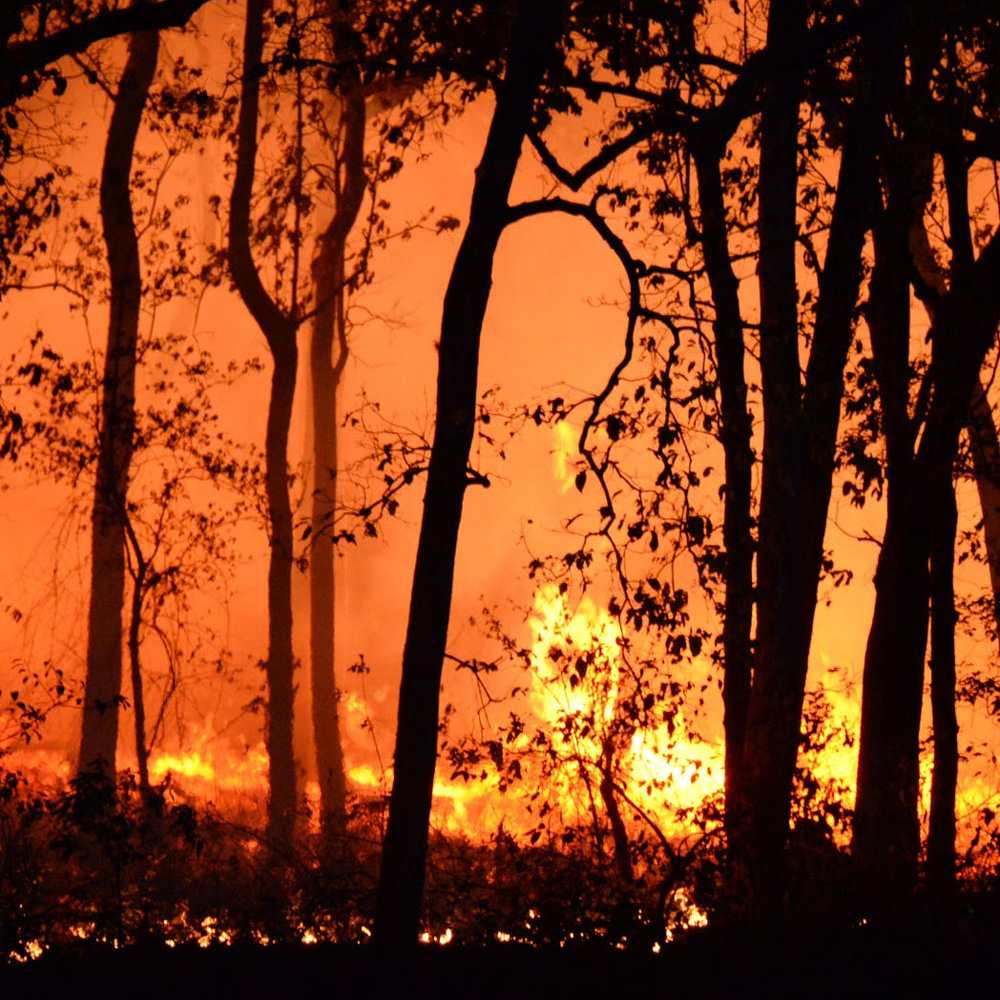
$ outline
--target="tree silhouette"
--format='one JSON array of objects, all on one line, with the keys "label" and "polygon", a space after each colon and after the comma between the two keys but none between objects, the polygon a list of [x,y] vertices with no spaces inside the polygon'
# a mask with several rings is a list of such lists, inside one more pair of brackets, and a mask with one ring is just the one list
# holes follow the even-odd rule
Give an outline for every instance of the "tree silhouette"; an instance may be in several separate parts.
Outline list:
[{"label": "tree silhouette", "polygon": [[138,32],[157,31],[173,27],[183,27],[208,0],[140,0],[125,7],[110,7],[105,4],[76,0],[55,4],[40,3],[36,0],[10,0],[0,16],[0,40],[3,44],[0,74],[0,107],[5,107],[35,92],[47,76],[54,80],[57,92],[65,89],[65,82],[53,65],[67,56],[77,55],[99,40]]},{"label": "tree silhouette", "polygon": [[[337,684],[334,669],[335,635],[335,584],[333,523],[337,512],[338,435],[337,424],[338,391],[349,356],[347,305],[349,278],[345,264],[347,239],[360,211],[368,180],[365,164],[365,96],[358,71],[347,73],[335,92],[339,104],[336,137],[331,137],[333,217],[318,238],[311,265],[316,305],[311,323],[310,366],[313,484],[311,516],[310,585],[310,667],[313,727],[322,824],[331,832],[342,832],[346,819],[346,777],[338,714]],[[349,20],[350,10],[329,2],[325,12],[330,20],[333,62],[348,62],[358,45]]]},{"label": "tree silhouette", "polygon": [[126,506],[135,430],[135,379],[142,285],[138,239],[133,214],[129,181],[136,138],[156,66],[160,40],[156,31],[131,35],[128,59],[121,77],[110,124],[101,178],[100,201],[111,281],[110,308],[92,522],[91,577],[87,659],[83,721],[77,771],[82,775],[95,768],[113,781],[116,770],[116,752],[122,676],[122,612],[125,592]]},{"label": "tree silhouette", "polygon": [[266,742],[269,762],[268,832],[280,843],[290,843],[297,805],[296,771],[292,739],[294,688],[294,658],[292,646],[292,575],[294,556],[293,522],[288,480],[288,439],[295,387],[298,356],[296,335],[299,319],[295,302],[287,312],[264,288],[253,254],[251,210],[257,150],[261,78],[263,74],[264,18],[271,5],[264,0],[248,0],[243,47],[235,174],[230,201],[228,259],[234,284],[266,340],[273,362],[265,444],[265,472],[270,549],[268,579],[268,650],[265,668],[268,689]]},{"label": "tree silhouette", "polygon": [[524,139],[530,128],[534,101],[562,27],[563,4],[554,0],[537,3],[519,2],[515,9],[504,77],[476,178],[469,219],[445,295],[439,356],[435,427],[411,597],[400,688],[392,795],[381,864],[375,930],[378,943],[389,947],[413,944],[418,934],[438,736],[439,690],[453,588],[455,552],[465,490],[469,483],[467,467],[476,418],[479,342],[489,294],[494,253],[507,219],[507,198]]},{"label": "tree silhouette", "polygon": [[[947,880],[954,849],[954,775],[957,769],[956,723],[954,717],[954,615],[948,548],[954,551],[953,471],[961,428],[966,424],[984,357],[994,342],[1000,311],[994,276],[999,242],[992,236],[975,255],[968,223],[968,158],[950,125],[928,131],[913,121],[907,134],[938,148],[943,156],[945,192],[949,207],[951,276],[946,294],[935,302],[930,332],[931,358],[907,426],[906,450],[900,455],[901,495],[890,507],[876,577],[876,603],[866,652],[856,816],[852,853],[873,909],[884,910],[906,898],[915,886],[919,845],[919,732],[926,636],[922,629],[903,624],[926,620],[929,599],[933,609],[931,663],[936,748],[941,753],[933,820],[933,864],[937,881]],[[918,70],[911,82],[919,102],[930,87],[946,95],[959,121],[965,114],[962,74],[947,68],[947,36],[965,37],[961,16],[935,37],[915,29],[907,38]],[[913,271],[897,279],[893,321],[898,353],[909,328],[909,302],[904,315],[902,306]],[[895,203],[908,213],[905,188],[898,183],[906,168],[887,162],[890,213]],[[908,249],[900,246],[893,255],[908,262]],[[976,60],[976,43],[970,43],[969,60]],[[918,191],[917,206],[921,207],[926,193]],[[904,241],[913,229],[906,225]]]}]

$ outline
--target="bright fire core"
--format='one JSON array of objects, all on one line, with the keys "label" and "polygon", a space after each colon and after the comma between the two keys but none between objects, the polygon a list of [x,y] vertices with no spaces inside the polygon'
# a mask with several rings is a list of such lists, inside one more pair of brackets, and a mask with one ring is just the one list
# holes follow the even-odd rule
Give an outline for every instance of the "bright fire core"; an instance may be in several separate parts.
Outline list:
[{"label": "bright fire core", "polygon": [[[629,822],[653,823],[673,839],[689,833],[690,813],[723,790],[724,750],[721,738],[702,738],[691,727],[681,704],[668,705],[658,716],[637,722],[628,718],[623,690],[628,672],[628,643],[617,620],[586,596],[574,606],[555,584],[539,587],[528,623],[530,638],[528,677],[516,707],[525,724],[516,735],[503,727],[489,741],[496,766],[484,768],[472,779],[450,777],[446,761],[440,762],[434,789],[433,825],[441,831],[478,840],[488,840],[500,826],[510,835],[526,835],[538,825],[536,788],[543,787],[547,815],[555,809],[564,828],[592,822],[601,778],[610,777],[622,812]],[[206,726],[185,752],[157,753],[151,760],[151,777],[157,782],[169,777],[176,788],[219,805],[245,795],[261,801],[266,794],[267,759],[263,744],[235,747],[215,738]],[[348,759],[347,776],[354,791],[361,797],[386,795],[391,785],[391,770],[371,760]],[[833,713],[827,725],[851,735],[857,731],[857,702],[834,687],[836,675],[830,671],[824,693]],[[817,765],[826,777],[850,783],[856,763],[850,746],[831,740]],[[366,708],[354,694],[341,700],[347,726],[361,722]],[[306,805],[315,806],[317,793],[314,781],[305,787]],[[690,671],[705,673],[705,664],[692,663]],[[509,781],[513,760],[520,781]]]}]

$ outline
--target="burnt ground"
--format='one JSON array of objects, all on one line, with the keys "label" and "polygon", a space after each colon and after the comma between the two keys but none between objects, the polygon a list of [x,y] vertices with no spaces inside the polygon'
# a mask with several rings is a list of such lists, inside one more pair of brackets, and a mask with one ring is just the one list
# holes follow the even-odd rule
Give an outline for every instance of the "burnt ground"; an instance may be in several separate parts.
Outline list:
[{"label": "burnt ground", "polygon": [[861,930],[837,937],[782,934],[776,941],[700,933],[655,955],[596,948],[540,948],[518,945],[422,947],[404,955],[381,953],[370,947],[326,945],[294,946],[133,947],[119,951],[91,948],[42,958],[26,965],[0,966],[0,998],[67,997],[148,1000],[230,1000],[294,1000],[317,997],[519,998],[536,996],[559,1000],[576,997],[793,998],[919,998],[995,996],[1000,980],[1000,936],[995,931],[957,934],[945,928],[930,932],[879,935]]}]

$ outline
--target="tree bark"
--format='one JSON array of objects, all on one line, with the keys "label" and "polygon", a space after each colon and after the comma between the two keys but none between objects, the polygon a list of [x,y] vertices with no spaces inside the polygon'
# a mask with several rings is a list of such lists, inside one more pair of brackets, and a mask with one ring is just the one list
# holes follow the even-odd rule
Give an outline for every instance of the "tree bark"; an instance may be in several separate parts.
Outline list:
[{"label": "tree bark", "polygon": [[314,476],[311,518],[310,592],[310,635],[312,714],[322,829],[327,835],[342,832],[346,818],[346,777],[338,714],[338,700],[334,664],[335,642],[335,587],[333,519],[337,504],[337,393],[349,353],[345,305],[346,295],[345,242],[357,217],[367,183],[364,160],[365,100],[359,84],[338,94],[341,102],[340,145],[338,152],[335,216],[319,239],[311,268],[318,305],[312,324],[310,359]]},{"label": "tree bark", "polygon": [[[909,413],[910,387],[910,284],[909,245],[915,218],[923,210],[919,193],[912,190],[906,163],[912,150],[899,144],[884,151],[883,159],[887,204],[874,226],[875,264],[871,279],[867,315],[882,415],[882,428],[886,444],[887,518],[883,551],[890,554],[875,579],[878,611],[870,631],[866,651],[860,760],[874,769],[864,783],[859,776],[854,832],[855,861],[860,865],[868,844],[877,836],[867,824],[891,824],[896,828],[894,853],[899,870],[872,895],[898,892],[890,883],[914,876],[920,840],[915,810],[909,821],[903,800],[891,797],[872,805],[872,797],[906,787],[918,778],[918,759],[904,760],[898,754],[913,726],[919,728],[923,663],[926,650],[929,585],[927,551],[911,538],[911,532],[927,533],[929,524],[911,520],[910,490],[917,488],[913,428]],[[918,659],[921,666],[908,684],[902,676],[892,681],[884,674]],[[859,867],[858,883],[864,896],[875,874]],[[876,811],[898,807],[901,811],[875,819]],[[886,684],[892,686],[897,694],[884,704]],[[892,619],[906,609],[916,617]],[[889,878],[889,870],[881,870],[876,876]],[[882,670],[882,677],[873,677],[872,670]],[[891,655],[894,648],[901,650],[898,658]]]},{"label": "tree bark", "polygon": [[268,834],[279,843],[289,843],[293,832],[297,802],[297,780],[293,746],[294,687],[294,663],[292,636],[293,521],[288,486],[288,443],[297,370],[297,351],[293,342],[277,352],[272,350],[273,368],[265,441],[265,480],[271,534],[268,576],[268,653],[266,676],[268,693],[267,716],[267,746],[269,762]]},{"label": "tree bark", "polygon": [[806,26],[804,7],[793,0],[778,0],[769,6],[768,45],[781,55],[781,67],[766,87],[761,110],[760,136],[759,227],[760,361],[764,423],[758,544],[756,657],[744,751],[747,788],[737,799],[746,809],[736,846],[736,877],[749,883],[748,916],[752,922],[768,921],[775,915],[781,896],[781,861],[787,836],[791,781],[797,751],[808,639],[801,626],[800,600],[804,587],[802,488],[805,445],[801,406],[796,265],[798,117],[803,71],[796,58]]},{"label": "tree bark", "polygon": [[770,5],[768,42],[785,67],[770,80],[762,105],[759,201],[762,392],[765,418],[757,558],[757,620],[753,677],[746,725],[742,783],[735,799],[745,810],[733,846],[732,887],[747,920],[763,926],[776,917],[784,892],[783,863],[809,653],[832,478],[846,357],[853,330],[853,313],[861,281],[861,252],[870,217],[882,93],[879,85],[880,63],[874,54],[892,26],[891,5],[880,7],[865,36],[854,85],[857,95],[845,121],[840,173],[825,259],[820,276],[814,332],[804,386],[800,375],[796,276],[798,111],[802,71],[795,58],[805,29],[802,5],[789,2]]},{"label": "tree bark", "polygon": [[129,614],[127,642],[133,707],[134,739],[140,791],[145,801],[149,801],[151,796],[146,737],[145,696],[140,651],[141,645],[140,636],[148,566],[141,552],[138,540],[127,519],[124,526],[134,565],[131,570],[132,582],[131,606]]},{"label": "tree bark", "polygon": [[951,470],[947,469],[934,481],[931,499],[930,558],[931,615],[931,656],[930,660],[934,758],[931,788],[930,818],[926,852],[928,889],[939,904],[947,904],[955,890],[956,832],[956,793],[958,769],[958,726],[955,701],[956,670],[955,631],[957,616],[955,605],[954,568],[957,510]]},{"label": "tree bark", "polygon": [[615,757],[615,738],[610,733],[604,740],[600,762],[600,775],[599,792],[611,829],[615,862],[619,877],[626,895],[634,882],[634,870],[631,857],[631,847],[626,826],[618,804],[615,783],[613,778]]},{"label": "tree bark", "polygon": [[852,856],[862,900],[887,909],[904,900],[914,884],[919,846],[917,807],[919,779],[919,730],[926,646],[929,591],[928,552],[929,511],[919,497],[930,487],[925,468],[914,466],[909,478],[910,486],[900,511],[888,519],[876,575],[876,603],[865,655],[860,743]]},{"label": "tree bark", "polygon": [[997,637],[1000,642],[1000,442],[986,390],[980,383],[973,390],[970,408],[968,428],[970,448],[973,460],[973,468],[983,519],[983,534],[993,599],[994,621]]},{"label": "tree bark", "polygon": [[125,595],[125,507],[134,443],[135,415],[135,374],[142,288],[138,240],[134,222],[129,183],[135,144],[147,96],[155,73],[159,43],[157,32],[136,33],[130,37],[129,53],[116,96],[104,156],[100,188],[100,207],[110,274],[110,313],[104,372],[91,536],[91,582],[88,621],[88,640],[82,728],[77,770],[78,775],[94,769],[113,782],[115,776],[119,705],[122,699],[122,617]]},{"label": "tree bark", "polygon": [[265,668],[268,698],[265,740],[269,759],[269,794],[267,827],[270,838],[281,845],[292,839],[297,801],[297,781],[293,746],[294,662],[292,640],[293,521],[288,486],[288,441],[297,370],[296,318],[285,314],[265,290],[252,255],[250,207],[254,181],[263,47],[263,20],[268,0],[248,0],[243,53],[243,76],[237,131],[237,160],[230,202],[229,263],[235,287],[265,337],[273,362],[265,441],[265,485],[270,535],[268,579],[268,652]]},{"label": "tree bark", "polygon": [[[929,830],[927,845],[927,886],[938,905],[950,902],[955,885],[955,803],[958,769],[958,727],[955,706],[955,642],[954,553],[957,522],[954,488],[950,472],[938,474],[932,488],[930,542],[931,652],[931,697],[934,752]],[[1000,456],[992,414],[984,389],[977,379],[969,406],[968,427],[975,474],[984,512],[984,534],[988,556],[1000,550],[995,513],[1000,507],[1000,494],[991,498]],[[917,285],[933,324],[937,320],[939,300],[948,294],[948,283],[932,251],[922,216],[931,194],[934,156],[927,150],[920,159],[919,169],[913,171],[913,153],[904,157],[905,170],[919,185],[909,232],[909,252],[921,282]],[[952,217],[968,215],[965,168],[953,153],[949,154],[946,180]],[[952,269],[968,278],[975,258],[968,227],[956,225],[952,239]],[[931,74],[928,67],[914,76],[925,89]],[[991,560],[991,578],[996,596],[1000,585]],[[986,511],[994,510],[992,522]]]},{"label": "tree bark", "polygon": [[995,236],[972,265],[954,272],[950,290],[940,302],[930,335],[933,347],[928,413],[924,420],[906,494],[898,514],[889,518],[876,574],[876,603],[865,661],[857,797],[852,851],[858,878],[871,906],[889,911],[913,890],[917,874],[919,775],[919,727],[926,639],[915,641],[913,623],[926,620],[930,585],[928,566],[935,486],[951,475],[958,446],[958,437],[984,356],[994,338],[1000,313],[1000,241]]},{"label": "tree bark", "polygon": [[439,692],[451,601],[457,540],[467,476],[467,463],[475,426],[480,335],[490,290],[494,252],[507,219],[509,192],[526,132],[531,124],[534,101],[562,25],[564,4],[558,0],[521,0],[517,3],[506,69],[476,177],[467,228],[455,262],[444,301],[440,344],[435,428],[413,582],[402,669],[390,810],[382,857],[375,923],[375,940],[387,947],[415,944],[418,936],[438,738]]},{"label": "tree bark", "polygon": [[721,413],[720,435],[725,455],[725,484],[723,537],[725,552],[725,604],[723,628],[726,832],[731,841],[745,807],[738,798],[745,785],[743,763],[752,676],[753,555],[752,516],[752,422],[747,403],[744,332],[736,278],[729,251],[720,163],[726,145],[696,136],[691,144],[697,176],[703,254],[715,308],[714,330]]},{"label": "tree bark", "polygon": [[[927,853],[927,886],[937,905],[948,908],[954,898],[956,846],[955,803],[959,763],[955,687],[956,679],[954,630],[956,622],[953,575],[956,520],[954,486],[949,477],[940,476],[934,487],[931,534],[931,694],[934,753]],[[983,514],[983,532],[992,589],[995,621],[1000,611],[1000,444],[986,390],[977,379],[970,399],[967,428],[975,478]],[[939,301],[948,294],[948,284],[933,252],[922,218],[914,218],[909,241],[913,264],[919,276],[918,289],[933,323],[937,319]],[[967,191],[964,158],[957,148],[947,154],[946,180],[951,218],[968,218]],[[952,270],[968,275],[975,259],[968,224],[955,227],[952,238]],[[931,195],[933,157],[927,152],[921,169],[913,173],[922,180],[920,210]],[[929,71],[919,75],[926,87]]]}]

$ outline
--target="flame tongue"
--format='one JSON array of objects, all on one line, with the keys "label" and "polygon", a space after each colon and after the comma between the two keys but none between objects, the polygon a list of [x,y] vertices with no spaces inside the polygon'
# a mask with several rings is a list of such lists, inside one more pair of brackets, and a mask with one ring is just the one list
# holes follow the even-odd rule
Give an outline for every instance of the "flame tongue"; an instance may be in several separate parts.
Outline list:
[{"label": "flame tongue", "polygon": [[[561,782],[568,787],[588,778],[597,784],[606,776],[617,790],[618,798],[638,809],[668,833],[681,833],[672,817],[678,807],[690,808],[722,788],[723,746],[694,739],[679,709],[667,707],[670,714],[649,725],[638,725],[629,715],[629,706],[623,702],[624,665],[623,654],[628,644],[618,621],[586,597],[572,610],[565,595],[553,584],[538,589],[531,624],[535,636],[532,651],[533,680],[531,698],[533,712],[549,728],[554,749],[563,761]],[[575,795],[561,802],[565,813],[582,821],[586,816],[573,804],[581,802],[580,788]]]}]

